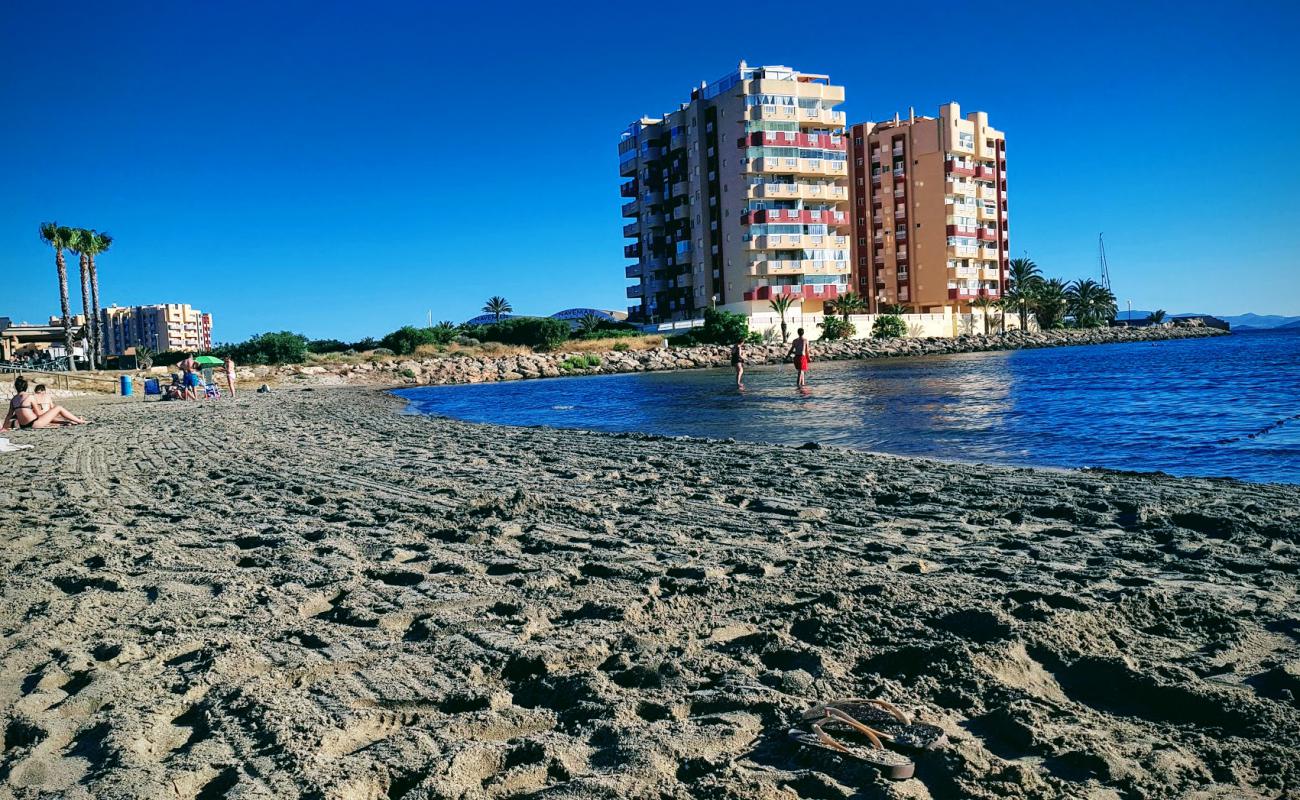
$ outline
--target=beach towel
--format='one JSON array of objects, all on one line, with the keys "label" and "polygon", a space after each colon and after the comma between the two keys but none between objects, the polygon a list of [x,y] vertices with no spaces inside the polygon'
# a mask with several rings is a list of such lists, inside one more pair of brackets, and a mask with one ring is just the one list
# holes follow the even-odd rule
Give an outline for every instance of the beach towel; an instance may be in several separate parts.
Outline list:
[{"label": "beach towel", "polygon": [[23,445],[11,443],[9,439],[0,437],[0,452],[8,452],[31,448],[33,445]]}]

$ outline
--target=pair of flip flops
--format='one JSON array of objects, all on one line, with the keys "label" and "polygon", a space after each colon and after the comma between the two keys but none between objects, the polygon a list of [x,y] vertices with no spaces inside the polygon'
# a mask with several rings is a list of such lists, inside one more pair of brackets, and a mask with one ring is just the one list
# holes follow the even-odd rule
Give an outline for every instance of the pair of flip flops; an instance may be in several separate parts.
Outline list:
[{"label": "pair of flip flops", "polygon": [[834,752],[873,766],[889,779],[900,780],[912,777],[916,771],[913,759],[899,750],[930,750],[945,742],[945,733],[938,726],[914,722],[910,715],[887,701],[875,699],[847,698],[817,705],[802,714],[799,725],[790,729],[789,736],[800,745]]}]

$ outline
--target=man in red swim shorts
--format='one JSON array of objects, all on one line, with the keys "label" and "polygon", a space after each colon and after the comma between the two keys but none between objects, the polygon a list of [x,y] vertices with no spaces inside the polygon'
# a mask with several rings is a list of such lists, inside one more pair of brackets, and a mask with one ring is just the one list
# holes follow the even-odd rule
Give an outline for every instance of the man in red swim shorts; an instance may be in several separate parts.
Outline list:
[{"label": "man in red swim shorts", "polygon": [[797,333],[797,338],[792,342],[785,358],[794,358],[797,374],[797,385],[800,389],[805,387],[805,377],[808,369],[811,352],[809,342],[805,337],[803,328],[798,328]]}]

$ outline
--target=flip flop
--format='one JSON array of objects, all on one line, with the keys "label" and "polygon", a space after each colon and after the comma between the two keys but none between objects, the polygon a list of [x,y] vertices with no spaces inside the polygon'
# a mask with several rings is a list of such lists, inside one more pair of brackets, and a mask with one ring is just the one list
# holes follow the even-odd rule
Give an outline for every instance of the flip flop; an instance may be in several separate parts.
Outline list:
[{"label": "flip flop", "polygon": [[862,698],[844,698],[815,706],[803,715],[804,720],[824,719],[831,730],[858,729],[837,715],[828,715],[828,709],[835,709],[855,722],[870,727],[876,736],[898,747],[916,750],[930,750],[946,743],[946,735],[942,729],[934,725],[914,722],[906,712],[885,700]]},{"label": "flip flop", "polygon": [[[886,748],[873,730],[834,708],[825,708],[823,717],[813,722],[808,730],[797,728],[790,729],[788,734],[792,740],[806,747],[817,748],[841,754],[876,767],[886,777],[892,780],[902,780],[910,778],[915,774],[915,764],[909,757]],[[832,719],[841,722],[867,738],[870,747],[846,745],[827,733],[823,726]]]}]

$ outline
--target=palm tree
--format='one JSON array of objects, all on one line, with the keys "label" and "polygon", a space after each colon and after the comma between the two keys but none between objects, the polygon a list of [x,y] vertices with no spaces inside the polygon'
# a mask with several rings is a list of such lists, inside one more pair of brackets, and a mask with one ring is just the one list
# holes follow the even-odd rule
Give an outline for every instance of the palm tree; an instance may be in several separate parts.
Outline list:
[{"label": "palm tree", "polygon": [[1111,291],[1095,281],[1089,279],[1075,281],[1067,288],[1066,297],[1069,310],[1074,317],[1077,327],[1099,327],[1113,319],[1117,312],[1116,301]]},{"label": "palm tree", "polygon": [[88,253],[90,271],[91,297],[93,309],[92,337],[96,354],[102,355],[104,348],[100,316],[101,315],[95,257],[107,251],[113,243],[113,237],[106,232],[91,231],[91,247]]},{"label": "palm tree", "polygon": [[494,315],[494,321],[499,323],[502,316],[513,312],[513,308],[505,298],[500,296],[493,296],[488,299],[483,308],[483,312]]},{"label": "palm tree", "polygon": [[781,295],[772,298],[769,303],[771,310],[780,316],[780,327],[783,343],[787,342],[788,336],[786,318],[786,314],[792,304],[793,300],[790,296]]},{"label": "palm tree", "polygon": [[847,292],[828,304],[828,313],[831,313],[831,307],[836,312],[841,314],[846,322],[851,314],[859,313],[865,308],[866,304],[864,300],[859,294],[852,292]]},{"label": "palm tree", "polygon": [[1159,309],[1150,313],[1147,318],[1147,321],[1152,324],[1159,324],[1163,322],[1166,316],[1166,311],[1162,309]]},{"label": "palm tree", "polygon": [[54,248],[56,255],[56,266],[59,284],[63,329],[64,327],[64,344],[69,357],[70,369],[75,370],[75,361],[72,357],[71,311],[69,301],[66,264],[63,253],[68,247],[73,235],[72,229],[59,225],[55,222],[45,222],[40,225],[39,234],[42,240]]},{"label": "palm tree", "polygon": [[92,335],[90,289],[89,251],[93,246],[93,235],[90,230],[78,228],[73,230],[67,249],[79,256],[79,271],[84,321],[81,334],[84,349],[89,366],[92,370],[96,368]]},{"label": "palm tree", "polygon": [[578,328],[584,335],[596,333],[600,328],[603,322],[601,317],[592,313],[587,313],[578,320]]},{"label": "palm tree", "polygon": [[1004,298],[1012,303],[1018,312],[1021,330],[1027,330],[1028,312],[1034,308],[1034,293],[1043,283],[1040,269],[1030,258],[1016,258],[1009,261],[1008,284],[1004,293]]},{"label": "palm tree", "polygon": [[1058,327],[1061,323],[1068,306],[1067,290],[1069,286],[1059,278],[1049,278],[1036,287],[1033,300],[1036,317],[1041,330],[1047,330]]},{"label": "palm tree", "polygon": [[884,303],[879,305],[879,313],[886,315],[900,315],[908,313],[908,306],[897,303]]},{"label": "palm tree", "polygon": [[978,297],[971,302],[972,308],[980,308],[983,318],[984,334],[987,336],[990,332],[990,324],[989,311],[998,301],[989,296],[986,289],[981,289]]}]

